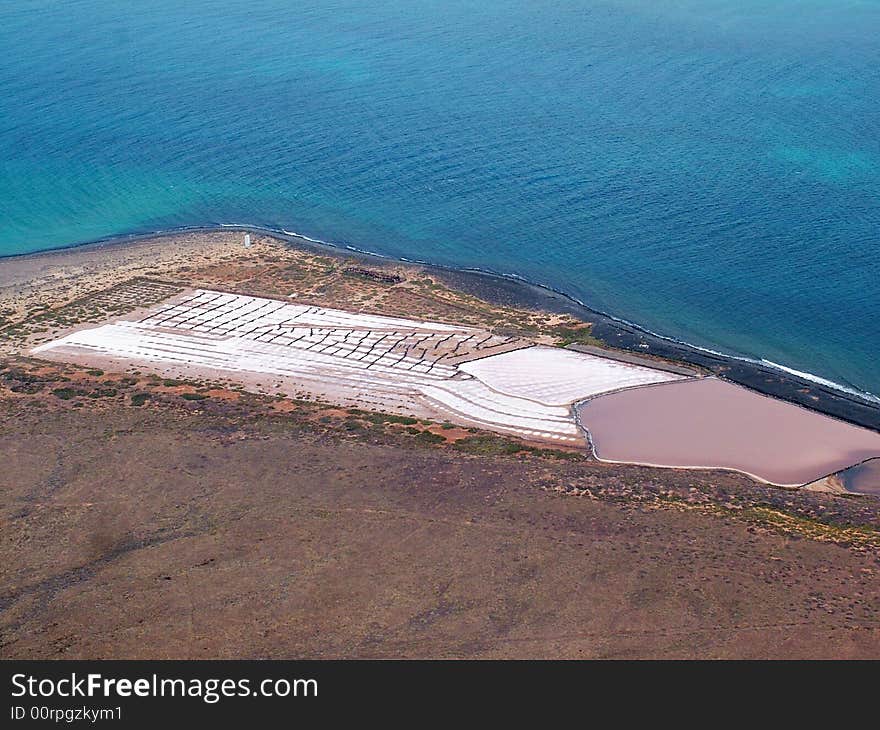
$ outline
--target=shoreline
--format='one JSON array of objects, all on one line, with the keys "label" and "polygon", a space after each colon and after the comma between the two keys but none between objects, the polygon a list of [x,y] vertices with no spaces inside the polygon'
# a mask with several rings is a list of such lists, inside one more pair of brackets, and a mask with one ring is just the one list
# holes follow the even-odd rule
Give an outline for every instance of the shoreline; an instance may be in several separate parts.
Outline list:
[{"label": "shoreline", "polygon": [[570,315],[593,323],[592,335],[606,347],[636,354],[653,356],[702,368],[724,379],[752,389],[760,393],[802,406],[857,425],[880,431],[880,399],[808,373],[800,373],[782,365],[717,352],[658,334],[608,313],[593,308],[570,295],[543,284],[534,283],[517,276],[470,268],[459,268],[406,259],[399,259],[347,245],[318,240],[295,232],[247,224],[222,224],[207,226],[189,226],[143,233],[114,235],[91,241],[28,253],[0,256],[0,262],[52,260],[59,257],[159,242],[163,239],[190,233],[242,232],[268,236],[285,244],[337,257],[344,255],[379,267],[398,265],[419,267],[436,275],[450,286],[493,303],[514,305]]}]

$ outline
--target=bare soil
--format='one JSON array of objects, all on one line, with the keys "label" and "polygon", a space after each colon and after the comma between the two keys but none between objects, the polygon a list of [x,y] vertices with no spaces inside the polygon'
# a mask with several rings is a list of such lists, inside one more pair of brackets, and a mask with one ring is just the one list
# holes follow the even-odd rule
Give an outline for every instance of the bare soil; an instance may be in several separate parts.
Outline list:
[{"label": "bare soil", "polygon": [[415,657],[880,657],[880,559],[876,542],[855,540],[854,535],[877,536],[876,500],[759,488],[744,477],[725,473],[680,472],[556,459],[533,454],[479,455],[422,443],[405,430],[355,434],[293,414],[245,419],[235,410],[242,404],[224,399],[186,401],[171,393],[138,407],[95,398],[78,408],[68,400],[16,394],[2,399],[0,496],[0,658]]}]

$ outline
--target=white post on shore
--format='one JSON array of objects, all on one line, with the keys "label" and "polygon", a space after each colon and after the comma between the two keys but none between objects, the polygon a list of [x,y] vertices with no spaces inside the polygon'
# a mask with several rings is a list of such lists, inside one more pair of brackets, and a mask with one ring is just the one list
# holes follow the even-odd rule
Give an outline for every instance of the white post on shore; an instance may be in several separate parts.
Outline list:
[{"label": "white post on shore", "polygon": [[250,248],[251,246],[251,238],[250,234],[245,234],[244,239],[244,247],[246,248]]}]

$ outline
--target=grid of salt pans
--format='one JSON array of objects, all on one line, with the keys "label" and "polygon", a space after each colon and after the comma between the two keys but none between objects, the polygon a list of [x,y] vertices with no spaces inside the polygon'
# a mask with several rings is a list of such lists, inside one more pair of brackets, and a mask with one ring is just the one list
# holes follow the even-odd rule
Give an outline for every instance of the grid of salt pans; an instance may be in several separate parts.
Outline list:
[{"label": "grid of salt pans", "polygon": [[259,297],[198,289],[182,300],[152,312],[140,321],[145,324],[217,334],[235,334],[252,333],[295,324],[315,327],[375,330],[390,330],[444,332],[457,332],[463,329],[452,325],[352,312],[297,304]]},{"label": "grid of salt pans", "polygon": [[349,312],[226,293],[198,290],[189,297],[145,317],[140,324],[146,327],[180,330],[214,336],[230,336],[341,357],[351,366],[378,369],[389,367],[448,378],[456,372],[454,365],[464,358],[489,354],[514,345],[515,338],[497,336],[477,330],[436,323]]},{"label": "grid of salt pans", "polygon": [[[438,412],[449,420],[531,438],[560,442],[583,443],[569,403],[600,391],[678,378],[669,374],[554,348],[536,347],[503,352],[519,343],[480,330],[430,322],[356,313],[198,289],[178,301],[154,309],[138,322],[123,320],[90,329],[81,330],[36,348],[34,352],[103,356],[131,362],[152,363],[187,374],[207,368],[250,383],[255,375],[275,376],[331,400],[402,412]],[[488,354],[479,360],[463,361]]]},{"label": "grid of salt pans", "polygon": [[534,346],[464,363],[459,366],[460,370],[470,374],[498,392],[532,400],[548,405],[565,405],[601,393],[637,386],[680,380],[682,376],[658,370],[559,348]]}]

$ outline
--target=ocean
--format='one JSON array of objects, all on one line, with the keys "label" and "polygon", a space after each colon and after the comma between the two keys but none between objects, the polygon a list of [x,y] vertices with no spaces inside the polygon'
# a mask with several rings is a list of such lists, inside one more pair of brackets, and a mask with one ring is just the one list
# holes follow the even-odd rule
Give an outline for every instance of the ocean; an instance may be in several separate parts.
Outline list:
[{"label": "ocean", "polygon": [[39,251],[120,235],[199,225],[255,224],[394,257],[514,275],[564,292],[588,305],[672,338],[729,354],[767,361],[880,396],[880,103],[880,0],[858,0],[278,0],[5,0],[0,9],[0,256]]}]

